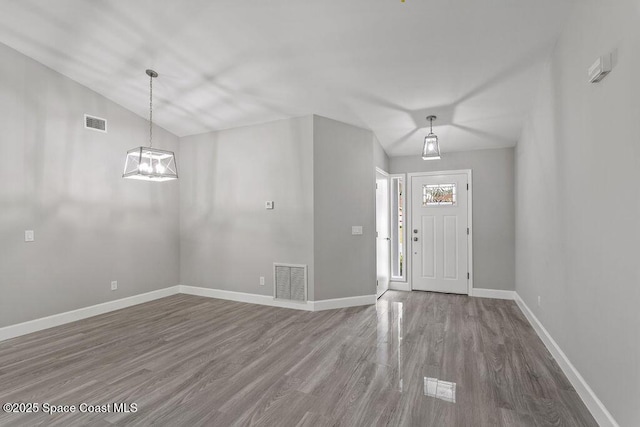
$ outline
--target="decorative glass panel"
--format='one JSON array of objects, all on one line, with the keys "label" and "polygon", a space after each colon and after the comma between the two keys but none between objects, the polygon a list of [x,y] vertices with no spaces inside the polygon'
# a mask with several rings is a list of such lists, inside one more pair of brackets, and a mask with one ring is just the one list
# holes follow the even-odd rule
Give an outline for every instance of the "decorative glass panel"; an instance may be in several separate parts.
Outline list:
[{"label": "decorative glass panel", "polygon": [[443,184],[423,185],[423,207],[432,206],[449,206],[456,205],[457,200],[456,195],[456,183],[451,184]]}]

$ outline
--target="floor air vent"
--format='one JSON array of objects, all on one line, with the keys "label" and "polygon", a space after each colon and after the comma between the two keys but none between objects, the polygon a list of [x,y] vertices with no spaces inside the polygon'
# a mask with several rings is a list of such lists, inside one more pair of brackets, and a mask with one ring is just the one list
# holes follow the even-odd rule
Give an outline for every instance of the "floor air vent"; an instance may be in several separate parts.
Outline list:
[{"label": "floor air vent", "polygon": [[107,133],[107,123],[106,119],[103,119],[98,117],[92,116],[85,114],[84,117],[84,128],[102,132]]},{"label": "floor air vent", "polygon": [[274,263],[274,297],[278,299],[283,299],[302,302],[307,302],[307,265],[302,265],[286,264]]}]

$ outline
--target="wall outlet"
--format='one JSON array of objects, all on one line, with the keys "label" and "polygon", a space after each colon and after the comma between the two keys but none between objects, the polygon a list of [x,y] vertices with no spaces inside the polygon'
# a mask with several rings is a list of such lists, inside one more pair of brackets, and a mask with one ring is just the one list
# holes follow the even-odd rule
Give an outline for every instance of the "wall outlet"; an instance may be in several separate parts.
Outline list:
[{"label": "wall outlet", "polygon": [[263,276],[262,275],[259,279],[259,284],[262,286],[266,285],[265,284],[265,277]]},{"label": "wall outlet", "polygon": [[269,210],[275,209],[274,208],[274,201],[266,201],[265,204],[265,208]]},{"label": "wall outlet", "polygon": [[361,226],[352,226],[352,235],[362,235],[363,233],[363,227]]},{"label": "wall outlet", "polygon": [[34,242],[35,240],[35,235],[33,230],[25,230],[25,242]]},{"label": "wall outlet", "polygon": [[112,281],[111,284],[111,290],[113,291],[117,290],[118,286],[118,282],[116,281]]},{"label": "wall outlet", "polygon": [[538,296],[538,300],[537,301],[538,307],[541,307],[541,303],[542,301],[541,296]]}]

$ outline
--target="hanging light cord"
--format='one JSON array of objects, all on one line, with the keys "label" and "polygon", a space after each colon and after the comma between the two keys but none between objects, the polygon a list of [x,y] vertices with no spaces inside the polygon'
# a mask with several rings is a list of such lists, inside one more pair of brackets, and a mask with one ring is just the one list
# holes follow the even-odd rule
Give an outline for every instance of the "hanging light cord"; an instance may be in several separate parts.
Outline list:
[{"label": "hanging light cord", "polygon": [[153,94],[152,96],[153,90],[153,76],[150,75],[150,108],[149,121],[150,125],[149,126],[150,130],[149,135],[149,147],[152,148],[152,125],[153,127],[152,119],[153,115],[152,104]]},{"label": "hanging light cord", "polygon": [[430,134],[433,134],[432,128],[433,118],[430,118]]}]

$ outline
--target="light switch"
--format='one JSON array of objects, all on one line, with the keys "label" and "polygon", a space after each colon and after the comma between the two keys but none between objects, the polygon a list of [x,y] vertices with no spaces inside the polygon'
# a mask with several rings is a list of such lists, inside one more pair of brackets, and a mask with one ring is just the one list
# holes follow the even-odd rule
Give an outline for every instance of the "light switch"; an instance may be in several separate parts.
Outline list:
[{"label": "light switch", "polygon": [[25,242],[31,242],[35,241],[35,237],[34,232],[33,230],[25,230]]},{"label": "light switch", "polygon": [[266,201],[265,204],[265,208],[269,210],[274,209],[274,201]]},{"label": "light switch", "polygon": [[362,235],[363,233],[363,227],[361,226],[352,226],[352,235]]}]

